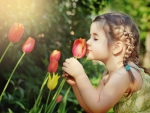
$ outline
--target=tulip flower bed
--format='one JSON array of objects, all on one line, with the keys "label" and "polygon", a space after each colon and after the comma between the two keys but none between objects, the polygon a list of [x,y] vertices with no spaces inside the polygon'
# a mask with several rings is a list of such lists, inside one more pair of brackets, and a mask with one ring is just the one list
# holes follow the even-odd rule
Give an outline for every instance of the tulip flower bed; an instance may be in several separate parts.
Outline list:
[{"label": "tulip flower bed", "polygon": [[[45,77],[43,75],[42,83],[39,88],[38,90],[38,94],[37,95],[33,95],[34,99],[31,104],[28,102],[32,101],[28,98],[26,98],[29,92],[24,92],[26,91],[21,88],[19,88],[21,95],[14,96],[8,93],[7,94],[9,84],[12,82],[12,78],[15,77],[15,72],[19,66],[25,55],[28,57],[28,54],[32,54],[32,52],[34,49],[36,42],[34,38],[30,37],[26,39],[26,40],[22,45],[22,54],[17,62],[8,78],[6,83],[0,95],[0,113],[6,113],[4,112],[12,113],[16,113],[12,110],[12,106],[4,106],[9,103],[14,106],[14,110],[15,108],[18,113],[18,108],[21,109],[19,112],[24,113],[51,113],[55,112],[62,113],[66,113],[67,111],[72,112],[79,112],[77,111],[83,112],[83,111],[76,100],[74,95],[70,89],[72,89],[64,83],[66,79],[63,79],[60,74],[57,73],[57,72],[59,65],[59,61],[62,55],[61,51],[57,50],[53,50],[50,55],[49,58],[49,63],[47,66],[47,70],[45,69],[46,72]],[[87,74],[88,75],[92,75],[94,70],[94,73],[97,73],[98,76],[92,77],[88,77],[90,78],[93,85],[96,86],[98,83],[98,77],[100,73],[104,70],[103,66],[100,66],[101,70],[99,70],[99,64],[96,65],[96,64],[90,61],[86,62],[88,61],[84,58],[86,51],[86,40],[81,38],[75,40],[73,44],[72,51],[73,57],[74,57],[80,60],[83,65],[85,65],[85,70]],[[8,33],[8,38],[10,42],[6,48],[1,56],[0,61],[1,62],[12,45],[15,46],[15,43],[18,43],[23,35],[24,31],[24,27],[22,24],[18,23],[15,22],[10,29]],[[68,87],[64,87],[65,84]],[[5,108],[6,109],[2,110],[1,109]],[[38,78],[34,80],[36,81]],[[20,80],[19,83],[21,82]],[[20,106],[18,107],[15,106]]]},{"label": "tulip flower bed", "polygon": [[[62,79],[62,80],[59,85],[58,82],[60,77],[61,76],[56,73],[58,67],[58,63],[61,56],[61,52],[57,50],[54,50],[51,54],[49,58],[49,64],[47,70],[47,72],[44,79],[40,89],[39,88],[39,93],[35,100],[33,107],[31,109],[27,110],[27,112],[32,113],[52,113],[57,103],[60,103],[62,100],[62,98],[64,102],[62,106],[61,105],[58,111],[61,113],[63,110],[65,113],[65,107],[67,103],[67,96],[70,90],[70,87],[69,87],[64,96],[64,100],[63,97],[60,93],[65,83],[65,80],[67,79]],[[28,54],[32,52],[36,43],[34,38],[30,37],[23,43],[22,48],[22,55],[16,64],[5,85],[0,95],[0,103],[2,104],[3,97],[5,97],[6,96],[7,88],[13,76],[15,76],[14,74],[17,68],[25,55],[26,54]],[[0,59],[0,63],[2,61],[9,48],[12,43],[16,43],[19,42],[24,32],[24,27],[22,24],[18,23],[15,22],[10,29],[8,34],[8,38],[10,42],[2,55]],[[73,56],[76,58],[83,58],[85,54],[86,50],[86,40],[81,38],[76,40],[75,41],[72,50]],[[47,83],[47,90],[49,89],[48,97],[44,104],[43,104],[42,100],[45,88],[46,86]],[[16,103],[19,104],[24,109],[25,109],[23,105],[20,103]],[[11,109],[8,108],[8,111],[12,113]],[[56,90],[55,88],[58,84],[58,88]],[[53,95],[51,95],[51,92],[54,91]],[[55,89],[55,91],[53,90]]]},{"label": "tulip flower bed", "polygon": [[[43,112],[45,113],[50,112],[48,113],[53,112],[54,108],[56,104],[56,103],[60,103],[62,99],[62,95],[59,95],[62,88],[65,82],[65,79],[63,79],[58,89],[50,102],[50,92],[57,86],[58,82],[58,79],[61,77],[56,73],[58,66],[58,62],[60,58],[61,54],[61,52],[56,50],[54,50],[50,56],[50,62],[48,66],[48,71],[42,84],[40,89],[39,94],[36,100],[32,109],[28,111],[30,112],[28,113],[39,113]],[[2,102],[3,96],[7,93],[5,93],[8,86],[14,73],[22,59],[23,59],[24,55],[29,53],[32,52],[33,49],[35,45],[35,39],[30,37],[24,42],[24,43],[22,47],[23,54],[22,55],[15,66],[4,87],[2,92],[0,96],[0,103]],[[1,58],[0,57],[0,62],[2,61],[12,42],[13,43],[19,42],[23,34],[24,30],[24,26],[22,24],[18,23],[15,22],[10,29],[8,34],[8,38],[10,41],[10,42],[4,52]],[[46,85],[47,82],[47,87],[48,87],[50,91],[45,106],[41,105],[41,101],[42,99],[44,86]]]}]

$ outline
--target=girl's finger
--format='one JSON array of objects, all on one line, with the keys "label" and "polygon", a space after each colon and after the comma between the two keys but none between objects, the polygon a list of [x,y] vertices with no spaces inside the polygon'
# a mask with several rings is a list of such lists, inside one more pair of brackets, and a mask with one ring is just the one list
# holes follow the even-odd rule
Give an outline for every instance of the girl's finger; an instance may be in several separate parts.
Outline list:
[{"label": "girl's finger", "polygon": [[67,67],[68,63],[64,62],[63,65],[65,67]]}]

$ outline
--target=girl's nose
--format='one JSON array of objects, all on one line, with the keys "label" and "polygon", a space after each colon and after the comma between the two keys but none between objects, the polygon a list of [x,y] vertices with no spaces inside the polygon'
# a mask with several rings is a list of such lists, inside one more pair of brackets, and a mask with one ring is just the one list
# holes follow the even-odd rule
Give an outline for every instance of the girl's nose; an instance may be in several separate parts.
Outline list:
[{"label": "girl's nose", "polygon": [[90,44],[90,40],[91,39],[87,40],[86,44],[87,44],[88,47]]}]

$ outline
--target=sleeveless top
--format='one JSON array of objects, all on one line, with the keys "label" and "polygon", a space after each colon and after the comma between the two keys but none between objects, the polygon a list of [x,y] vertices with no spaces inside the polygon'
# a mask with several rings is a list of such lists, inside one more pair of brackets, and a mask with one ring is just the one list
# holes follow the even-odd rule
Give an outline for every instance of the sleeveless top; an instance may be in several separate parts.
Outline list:
[{"label": "sleeveless top", "polygon": [[124,96],[120,99],[118,103],[113,107],[114,113],[150,113],[150,76],[145,73],[144,70],[145,69],[140,68],[140,72],[143,80],[142,88],[139,90],[133,93],[131,97],[127,98]]}]

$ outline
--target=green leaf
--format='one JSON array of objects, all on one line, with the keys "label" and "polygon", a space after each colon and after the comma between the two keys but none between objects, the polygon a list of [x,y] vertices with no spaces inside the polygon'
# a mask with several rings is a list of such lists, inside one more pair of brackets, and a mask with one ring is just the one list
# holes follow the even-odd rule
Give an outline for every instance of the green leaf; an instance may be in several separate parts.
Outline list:
[{"label": "green leaf", "polygon": [[21,108],[25,110],[25,106],[21,103],[18,101],[13,102],[15,103],[21,107]]},{"label": "green leaf", "polygon": [[8,109],[8,113],[13,113],[13,112],[9,107]]},{"label": "green leaf", "polygon": [[66,110],[67,100],[68,94],[70,90],[71,87],[69,87],[60,105],[58,109],[58,113],[66,113],[65,108]]},{"label": "green leaf", "polygon": [[18,87],[19,90],[21,94],[21,97],[24,97],[24,89],[20,87]]},{"label": "green leaf", "polygon": [[42,106],[38,112],[38,113],[42,113],[43,105]]}]

